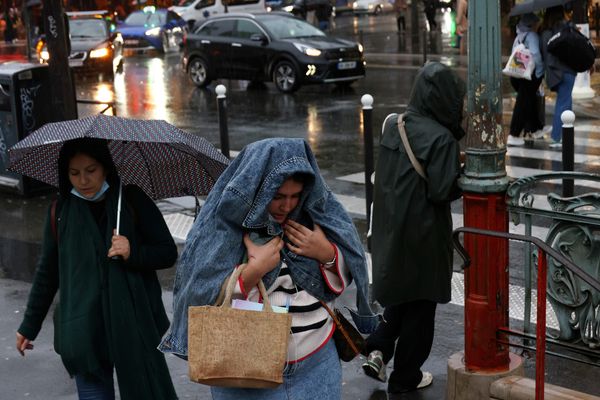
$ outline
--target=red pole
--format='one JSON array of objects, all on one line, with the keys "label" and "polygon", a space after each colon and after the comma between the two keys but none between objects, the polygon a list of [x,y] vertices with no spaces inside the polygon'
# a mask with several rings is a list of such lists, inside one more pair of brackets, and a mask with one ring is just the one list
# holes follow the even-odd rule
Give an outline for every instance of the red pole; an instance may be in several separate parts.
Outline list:
[{"label": "red pole", "polygon": [[536,343],[536,387],[535,385],[536,400],[544,400],[544,394],[545,357],[546,339],[546,299],[547,277],[547,261],[545,252],[540,248],[538,248],[538,258],[539,262],[538,266],[537,301]]},{"label": "red pole", "polygon": [[[477,235],[464,235],[464,246],[468,254],[473,255],[470,267],[465,270],[465,364],[468,371],[476,372],[480,371],[485,372],[504,371],[508,370],[510,361],[508,347],[497,342],[498,328],[508,326],[508,240]],[[474,193],[468,192],[463,195],[464,219],[464,226],[468,227],[508,232],[508,215],[506,210],[504,193]]]}]

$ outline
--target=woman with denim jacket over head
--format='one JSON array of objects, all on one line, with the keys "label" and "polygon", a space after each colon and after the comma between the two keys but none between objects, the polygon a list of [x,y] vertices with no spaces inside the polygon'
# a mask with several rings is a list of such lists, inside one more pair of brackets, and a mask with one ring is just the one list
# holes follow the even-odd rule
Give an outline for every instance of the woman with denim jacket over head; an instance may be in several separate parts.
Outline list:
[{"label": "woman with denim jacket over head", "polygon": [[516,100],[512,116],[510,127],[510,134],[507,145],[516,146],[523,145],[524,141],[521,136],[521,132],[527,135],[542,129],[545,121],[540,121],[537,98],[537,92],[544,76],[544,65],[540,49],[539,37],[536,31],[539,19],[534,13],[529,13],[522,16],[516,28],[517,35],[513,44],[513,51],[519,44],[523,44],[531,53],[535,66],[531,80],[511,77],[510,80],[512,86],[517,92]]},{"label": "woman with denim jacket over head", "polygon": [[354,279],[357,287],[358,314],[353,314],[357,327],[365,333],[373,330],[379,319],[369,309],[367,289],[368,280],[365,256],[358,234],[351,219],[323,181],[313,155],[307,143],[301,139],[268,139],[247,145],[220,177],[207,199],[188,236],[175,279],[174,292],[174,317],[171,331],[163,340],[160,349],[183,357],[187,357],[187,310],[189,306],[214,304],[223,284],[246,255],[248,261],[235,290],[237,297],[259,302],[256,284],[262,278],[272,305],[286,307],[292,316],[292,328],[289,337],[287,362],[283,371],[284,383],[275,389],[248,389],[212,387],[213,399],[341,399],[341,364],[331,337],[335,328],[332,320],[319,301],[331,304]]},{"label": "woman with denim jacket over head", "polygon": [[562,29],[565,25],[570,23],[566,17],[567,16],[566,9],[562,6],[558,6],[547,9],[544,15],[541,38],[542,43],[541,48],[546,70],[546,81],[547,85],[552,91],[557,92],[552,127],[552,139],[551,148],[561,148],[562,128],[561,115],[563,111],[572,109],[572,92],[577,73],[563,63],[556,57],[548,52],[548,42],[551,37]]}]

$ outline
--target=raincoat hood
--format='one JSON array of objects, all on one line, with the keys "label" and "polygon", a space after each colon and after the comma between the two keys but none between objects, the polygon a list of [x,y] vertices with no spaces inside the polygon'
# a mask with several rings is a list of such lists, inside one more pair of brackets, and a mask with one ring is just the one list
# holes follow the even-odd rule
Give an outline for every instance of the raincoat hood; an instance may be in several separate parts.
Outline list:
[{"label": "raincoat hood", "polygon": [[[366,260],[361,241],[351,219],[322,179],[315,159],[307,143],[301,139],[267,139],[246,146],[222,174],[210,193],[189,233],[177,270],[174,286],[174,314],[170,332],[165,337],[159,347],[161,351],[173,353],[185,358],[187,354],[187,315],[189,306],[214,304],[225,279],[242,260],[246,251],[243,241],[244,232],[255,232],[264,237],[283,235],[282,227],[268,213],[268,206],[282,184],[293,174],[300,173],[308,177],[298,204],[288,217],[311,228],[315,224],[320,225],[327,237],[338,246],[350,271],[357,288],[357,312],[350,312],[357,326],[363,333],[373,332],[379,318],[370,311],[368,300],[368,278]],[[285,247],[281,252],[281,257],[288,267],[294,282],[316,298],[325,301],[331,301],[337,296],[326,287],[317,261],[297,255]],[[267,288],[274,284],[282,264],[264,276],[263,281]]]},{"label": "raincoat hood", "polygon": [[463,99],[466,92],[465,84],[449,67],[437,62],[430,62],[425,65],[418,74],[410,96],[408,105],[407,112],[413,112],[433,119],[443,126],[450,130],[455,138],[459,140],[466,134],[461,125],[463,114]]}]

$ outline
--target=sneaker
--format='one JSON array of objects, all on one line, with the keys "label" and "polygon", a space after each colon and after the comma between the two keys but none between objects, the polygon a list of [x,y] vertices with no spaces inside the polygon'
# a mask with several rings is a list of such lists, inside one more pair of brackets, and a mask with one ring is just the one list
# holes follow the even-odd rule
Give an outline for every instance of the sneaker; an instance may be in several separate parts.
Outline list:
[{"label": "sneaker", "polygon": [[433,378],[431,373],[423,370],[421,380],[417,386],[413,389],[401,388],[396,387],[392,387],[391,384],[388,387],[388,393],[397,394],[402,393],[406,393],[410,392],[430,386],[432,384]]},{"label": "sneaker", "polygon": [[386,382],[387,378],[386,371],[386,365],[383,361],[383,356],[382,352],[378,350],[375,350],[368,354],[367,360],[362,366],[362,367],[366,375],[382,382]]},{"label": "sneaker", "polygon": [[533,138],[536,139],[542,139],[550,134],[552,130],[552,126],[550,125],[546,125],[548,126],[544,126],[543,128],[532,133]]},{"label": "sneaker", "polygon": [[509,135],[507,141],[507,146],[523,146],[525,143],[524,139],[520,137],[516,137],[511,135]]},{"label": "sneaker", "polygon": [[549,145],[549,148],[558,150],[561,149],[562,149],[562,145],[561,141],[555,141],[553,139]]},{"label": "sneaker", "polygon": [[416,389],[419,389],[424,388],[432,384],[432,382],[433,378],[431,373],[426,371],[423,371],[422,374],[423,375],[421,380],[419,384],[417,385]]}]

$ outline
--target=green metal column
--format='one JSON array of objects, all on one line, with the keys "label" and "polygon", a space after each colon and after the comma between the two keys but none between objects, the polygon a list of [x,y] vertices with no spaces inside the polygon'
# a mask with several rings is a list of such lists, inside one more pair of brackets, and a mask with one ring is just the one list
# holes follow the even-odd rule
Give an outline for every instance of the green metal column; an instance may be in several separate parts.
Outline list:
[{"label": "green metal column", "polygon": [[[502,121],[502,93],[500,15],[500,0],[470,0],[468,4],[469,25],[468,32],[468,67],[467,130],[465,171],[459,182],[463,190],[464,226],[499,231],[508,231],[508,221],[504,198],[508,182],[505,166],[505,138]],[[506,240],[483,236],[465,235],[465,248],[472,257],[472,264],[465,272],[465,365],[468,371],[479,372],[505,371],[509,369],[510,358],[507,347],[497,343],[497,328],[508,325],[508,244]]]}]

